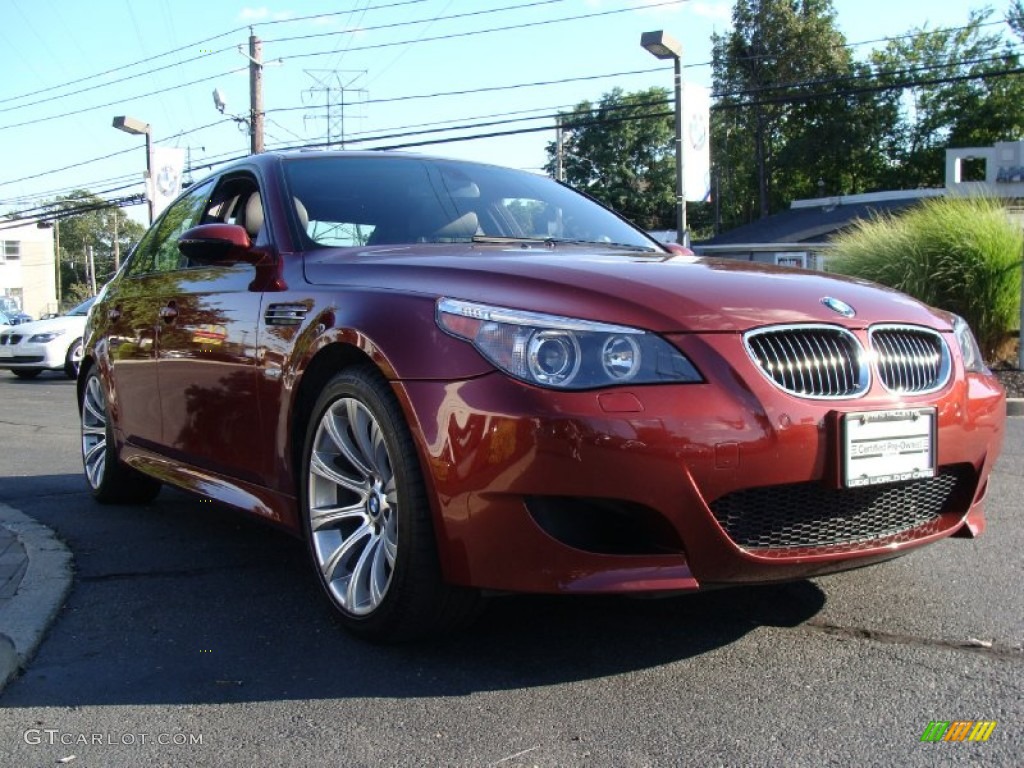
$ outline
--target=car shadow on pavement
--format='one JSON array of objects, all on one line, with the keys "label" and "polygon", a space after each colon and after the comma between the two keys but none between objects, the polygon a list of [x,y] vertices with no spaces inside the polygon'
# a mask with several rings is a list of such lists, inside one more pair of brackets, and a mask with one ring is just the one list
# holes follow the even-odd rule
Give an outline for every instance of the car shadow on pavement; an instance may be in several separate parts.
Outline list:
[{"label": "car shadow on pavement", "polygon": [[825,594],[810,582],[733,589],[655,600],[603,597],[516,596],[493,599],[473,626],[440,640],[401,646],[376,646],[352,638],[339,626],[317,584],[302,543],[281,532],[211,504],[165,488],[154,504],[138,507],[102,507],[82,493],[28,496],[44,484],[67,489],[68,475],[48,478],[4,478],[10,503],[55,529],[75,555],[76,579],[67,602],[27,670],[0,695],[0,707],[73,706],[120,704],[184,704],[304,699],[461,696],[480,691],[530,688],[638,671],[724,649],[760,627],[793,627],[815,616],[825,604]]}]

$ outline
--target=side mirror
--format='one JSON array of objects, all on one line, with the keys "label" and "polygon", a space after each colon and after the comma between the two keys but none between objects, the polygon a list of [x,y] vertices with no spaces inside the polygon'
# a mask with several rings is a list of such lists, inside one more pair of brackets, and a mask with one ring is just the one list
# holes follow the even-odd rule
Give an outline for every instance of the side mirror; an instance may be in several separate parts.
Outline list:
[{"label": "side mirror", "polygon": [[251,252],[252,242],[246,230],[240,225],[218,223],[210,223],[194,227],[185,232],[178,241],[178,250],[192,262],[201,264],[214,265],[231,264],[239,262],[254,263],[257,257]]}]

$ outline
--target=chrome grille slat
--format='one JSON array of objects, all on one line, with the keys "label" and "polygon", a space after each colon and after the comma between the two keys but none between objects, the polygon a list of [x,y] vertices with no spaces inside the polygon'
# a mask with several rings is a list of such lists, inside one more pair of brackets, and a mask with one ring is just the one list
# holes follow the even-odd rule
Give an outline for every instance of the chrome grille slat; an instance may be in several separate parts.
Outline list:
[{"label": "chrome grille slat", "polygon": [[839,326],[821,325],[777,326],[751,331],[744,336],[748,352],[762,373],[781,389],[797,396],[821,399],[833,399],[855,397],[865,393],[870,383],[868,369],[862,358],[862,346],[853,333]]},{"label": "chrome grille slat", "polygon": [[818,399],[837,399],[857,397],[865,393],[871,384],[869,370],[873,368],[884,388],[899,394],[922,394],[936,391],[947,384],[952,370],[949,348],[942,334],[927,327],[889,324],[873,326],[868,332],[868,342],[874,356],[864,355],[861,343],[856,335],[841,326],[809,324],[767,327],[748,332],[744,337],[746,349],[762,373],[781,389],[796,396]]},{"label": "chrome grille slat", "polygon": [[946,385],[951,372],[951,361],[948,346],[940,333],[927,328],[915,326],[885,325],[873,327],[869,332],[870,343],[879,356],[875,366],[882,385],[890,391],[908,394],[921,394],[935,391]]}]

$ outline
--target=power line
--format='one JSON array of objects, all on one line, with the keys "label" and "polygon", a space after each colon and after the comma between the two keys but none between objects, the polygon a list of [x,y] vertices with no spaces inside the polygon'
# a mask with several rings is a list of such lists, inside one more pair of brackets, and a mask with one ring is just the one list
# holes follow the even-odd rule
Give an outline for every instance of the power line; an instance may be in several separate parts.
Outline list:
[{"label": "power line", "polygon": [[139,99],[172,91],[211,81],[224,76],[248,70],[248,66],[187,82],[118,99],[113,101],[76,110],[6,125],[0,126],[0,131],[11,129],[76,115],[119,104],[134,99]]},{"label": "power line", "polygon": [[[629,6],[624,8],[595,12],[533,22],[527,22],[499,27],[419,38],[415,42],[420,43],[441,41],[506,31],[530,28],[586,19],[601,17],[635,11],[635,6]],[[402,45],[408,45],[415,41],[399,41],[397,42],[381,43],[349,48],[348,52],[374,50]],[[282,58],[289,59],[304,58],[327,55],[331,55],[336,52],[332,50],[286,55]],[[647,4],[645,8],[654,8],[680,4],[686,0],[663,0],[662,2]]]},{"label": "power line", "polygon": [[[648,74],[661,71],[661,66],[643,69],[624,71],[532,82],[447,91],[365,100],[360,104],[372,104],[391,103],[440,97],[469,95],[480,93],[505,91],[523,88],[547,86],[642,74]],[[307,105],[296,106],[267,109],[267,113],[289,112],[308,108]]]},{"label": "power line", "polygon": [[[339,11],[284,19],[263,21],[243,26],[160,53],[63,83],[13,96],[0,98],[0,105],[6,103],[66,88],[150,62],[178,53],[194,49],[199,46],[233,35],[244,32],[251,26],[261,26],[282,23],[290,23],[342,15],[350,11]],[[370,7],[365,10],[382,10],[425,2],[427,0],[401,0],[401,1]],[[180,63],[186,63],[197,60],[229,50],[235,50],[233,45],[212,53],[192,58]],[[100,86],[112,85],[123,80],[118,80]]]},{"label": "power line", "polygon": [[[535,0],[534,2],[522,3],[515,5],[466,12],[430,18],[408,20],[358,28],[360,32],[370,32],[424,24],[431,24],[437,21],[446,21],[492,14],[512,10],[517,11],[532,7],[548,5],[566,2],[568,0]],[[264,44],[300,41],[350,34],[352,29],[344,29],[332,31],[277,38],[264,39]],[[399,44],[412,44],[419,40],[411,40]],[[362,50],[349,48],[345,52],[353,50]],[[335,49],[329,53],[338,53]],[[680,3],[684,0],[674,0]]]}]

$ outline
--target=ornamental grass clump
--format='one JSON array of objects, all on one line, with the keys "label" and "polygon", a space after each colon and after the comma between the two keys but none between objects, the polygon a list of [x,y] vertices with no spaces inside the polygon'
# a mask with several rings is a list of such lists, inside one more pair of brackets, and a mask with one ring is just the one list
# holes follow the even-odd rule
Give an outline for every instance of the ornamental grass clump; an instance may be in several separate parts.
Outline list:
[{"label": "ornamental grass clump", "polygon": [[899,215],[884,214],[858,222],[834,241],[835,249],[829,256],[828,267],[831,271],[867,279],[902,291],[930,305],[957,313],[969,322],[987,359],[991,360],[994,353],[1019,321],[1023,236],[1020,227],[1012,222],[1000,201],[980,197],[943,197],[928,199]]}]

